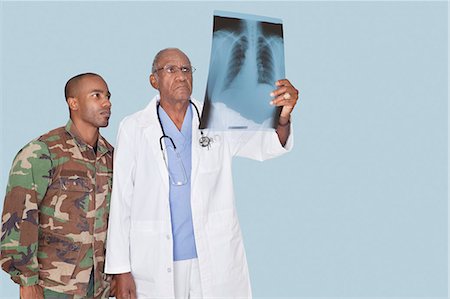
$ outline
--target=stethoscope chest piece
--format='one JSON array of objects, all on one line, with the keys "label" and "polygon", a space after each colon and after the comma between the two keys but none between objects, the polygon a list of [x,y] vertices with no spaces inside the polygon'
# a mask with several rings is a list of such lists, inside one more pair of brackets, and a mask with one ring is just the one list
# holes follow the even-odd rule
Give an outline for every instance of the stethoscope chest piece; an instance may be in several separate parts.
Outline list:
[{"label": "stethoscope chest piece", "polygon": [[[160,139],[160,143],[161,151],[163,151],[162,141],[164,138],[168,138],[172,144],[175,149],[176,149],[175,145],[171,137],[166,135],[160,119],[159,110],[160,104],[158,101],[157,105],[157,109],[156,109],[158,121],[160,125],[163,135]],[[202,130],[200,130],[201,136],[199,139],[199,143],[204,149],[205,147],[209,149],[213,140],[213,139],[207,136],[205,136]],[[189,101],[191,105],[195,108],[199,123],[200,123],[200,114],[198,109],[196,105],[191,101]]]},{"label": "stethoscope chest piece", "polygon": [[200,145],[203,147],[207,147],[209,148],[212,141],[208,136],[201,136],[199,140]]}]

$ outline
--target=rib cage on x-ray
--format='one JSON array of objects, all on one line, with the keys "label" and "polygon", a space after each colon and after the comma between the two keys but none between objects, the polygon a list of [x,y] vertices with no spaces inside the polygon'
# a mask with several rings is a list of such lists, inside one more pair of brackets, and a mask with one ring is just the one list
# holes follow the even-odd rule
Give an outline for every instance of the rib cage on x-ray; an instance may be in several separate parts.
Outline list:
[{"label": "rib cage on x-ray", "polygon": [[[273,52],[265,37],[258,37],[258,40],[256,44],[256,57],[257,83],[266,84],[272,85],[275,81],[275,70]],[[233,80],[241,70],[245,62],[247,51],[250,51],[247,36],[242,36],[239,40],[235,42],[231,52],[231,56],[228,68],[228,72],[223,90],[229,87]]]},{"label": "rib cage on x-ray", "polygon": [[275,70],[273,52],[270,46],[264,38],[260,37],[258,39],[258,56],[257,54],[258,83],[265,84],[269,84],[269,85],[274,83],[276,79],[274,76],[275,74]]},{"label": "rib cage on x-ray", "polygon": [[[284,55],[282,31],[281,25],[258,21],[219,17],[215,16],[214,29],[209,75],[205,100],[206,104],[220,103],[233,110],[246,119],[260,124],[276,115],[275,109],[269,103],[271,99],[269,93],[275,89],[275,81],[284,77]],[[210,121],[221,116],[212,114],[205,118],[208,119],[206,127],[214,127]],[[234,127],[242,127],[238,125]]]},{"label": "rib cage on x-ray", "polygon": [[228,72],[225,81],[225,85],[223,89],[229,88],[234,79],[241,70],[245,61],[246,53],[248,49],[248,40],[246,36],[242,36],[235,42],[231,51],[231,57],[228,66]]}]

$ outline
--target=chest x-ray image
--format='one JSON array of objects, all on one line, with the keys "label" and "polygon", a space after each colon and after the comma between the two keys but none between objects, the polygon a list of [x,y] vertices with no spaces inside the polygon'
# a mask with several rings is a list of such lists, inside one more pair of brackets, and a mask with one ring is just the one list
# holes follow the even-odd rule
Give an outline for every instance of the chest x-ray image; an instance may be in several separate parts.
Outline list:
[{"label": "chest x-ray image", "polygon": [[270,105],[270,92],[276,89],[275,81],[285,77],[284,58],[283,29],[281,20],[266,17],[218,11],[214,11],[214,16],[212,45],[208,78],[203,112],[202,110],[201,128],[208,128],[218,130],[262,130],[275,127],[281,109]]}]

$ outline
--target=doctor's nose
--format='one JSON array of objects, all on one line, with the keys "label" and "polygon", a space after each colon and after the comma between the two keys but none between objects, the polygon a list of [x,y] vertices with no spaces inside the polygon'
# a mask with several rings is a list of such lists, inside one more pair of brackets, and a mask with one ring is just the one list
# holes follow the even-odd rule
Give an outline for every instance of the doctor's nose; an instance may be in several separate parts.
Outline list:
[{"label": "doctor's nose", "polygon": [[182,81],[188,80],[187,79],[187,74],[181,71],[177,71],[179,72],[176,72],[176,79]]}]

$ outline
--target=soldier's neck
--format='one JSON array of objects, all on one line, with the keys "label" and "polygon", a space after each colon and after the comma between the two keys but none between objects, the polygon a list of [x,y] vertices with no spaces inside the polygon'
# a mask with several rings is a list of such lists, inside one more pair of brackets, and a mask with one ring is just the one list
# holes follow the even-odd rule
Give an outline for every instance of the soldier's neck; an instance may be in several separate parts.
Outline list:
[{"label": "soldier's neck", "polygon": [[72,121],[74,125],[77,135],[86,143],[93,147],[96,147],[98,139],[99,134],[99,130],[97,127],[93,127],[93,126],[86,123],[80,122],[74,119]]}]

